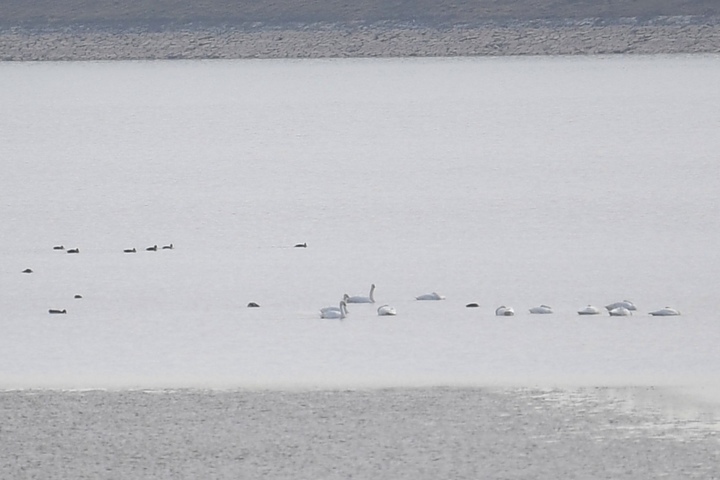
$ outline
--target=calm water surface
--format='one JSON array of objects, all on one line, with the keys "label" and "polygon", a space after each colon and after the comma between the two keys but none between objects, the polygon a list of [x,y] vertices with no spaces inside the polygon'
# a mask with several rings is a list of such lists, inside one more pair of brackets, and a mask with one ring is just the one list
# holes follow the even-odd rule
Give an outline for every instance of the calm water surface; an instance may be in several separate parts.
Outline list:
[{"label": "calm water surface", "polygon": [[[413,478],[597,478],[611,466],[613,478],[631,478],[638,470],[672,472],[677,478],[717,478],[714,419],[704,418],[701,436],[683,437],[686,447],[641,424],[682,430],[682,421],[642,406],[628,416],[614,398],[600,398],[598,419],[558,398],[545,402],[558,412],[534,417],[533,396],[515,387],[634,385],[644,389],[661,384],[707,392],[720,377],[717,286],[720,186],[720,64],[717,56],[0,64],[0,386],[10,390],[0,404],[10,425],[1,431],[16,460],[5,464],[3,475],[42,476],[62,462],[65,478],[262,473],[278,478],[305,470],[307,479],[411,473]],[[378,305],[353,306],[346,322],[329,322],[318,318],[317,309],[338,302],[343,293],[364,295],[375,282]],[[639,310],[630,318],[579,319],[575,312],[589,303],[600,306],[629,297]],[[127,453],[123,466],[111,463],[119,442],[134,442],[123,428],[128,417],[137,421],[149,449]],[[147,398],[171,400],[171,390],[156,397],[130,392],[137,388],[250,388],[249,394],[183,390],[171,409]],[[297,421],[304,411],[290,390],[300,388],[320,409],[348,414]],[[397,388],[368,399],[365,394],[307,393],[354,387]],[[372,440],[394,429],[398,400],[409,423],[379,446]],[[248,420],[236,449],[216,435]],[[374,307],[389,302],[399,310],[396,319],[377,318]],[[555,314],[538,319],[526,310],[542,302],[554,306]],[[647,314],[669,304],[684,315],[664,320]],[[414,296],[436,290],[448,298],[442,302],[417,302]],[[521,405],[519,417],[497,423],[508,403]],[[255,402],[253,421],[236,412],[238,402]],[[511,320],[492,315],[504,303],[519,312]],[[88,396],[65,391],[111,387],[115,392]],[[277,446],[261,432],[277,418]],[[557,434],[588,420],[587,433]],[[53,251],[52,246],[80,247],[78,256]],[[147,253],[145,247],[173,243],[176,249]],[[535,455],[551,444],[565,456]],[[570,455],[580,434],[585,455]],[[497,439],[509,455],[488,453]],[[48,316],[48,308],[67,308],[67,316]],[[477,387],[514,386],[493,394]],[[256,388],[273,390],[269,405]],[[194,427],[184,422],[200,404]],[[466,389],[416,390],[447,385]],[[232,415],[202,415],[234,408]]]}]

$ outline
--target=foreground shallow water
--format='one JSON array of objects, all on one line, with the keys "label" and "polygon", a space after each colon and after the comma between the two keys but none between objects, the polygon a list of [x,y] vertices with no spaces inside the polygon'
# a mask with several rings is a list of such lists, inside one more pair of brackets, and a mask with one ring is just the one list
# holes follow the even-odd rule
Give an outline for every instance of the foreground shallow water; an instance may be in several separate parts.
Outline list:
[{"label": "foreground shallow water", "polygon": [[3,458],[0,475],[5,478],[304,478],[511,479],[603,478],[622,479],[653,478],[717,478],[720,473],[720,446],[717,422],[705,412],[671,409],[679,404],[672,391],[659,389],[526,389],[430,388],[326,391],[210,391],[188,390],[128,391],[11,391],[0,393]]}]

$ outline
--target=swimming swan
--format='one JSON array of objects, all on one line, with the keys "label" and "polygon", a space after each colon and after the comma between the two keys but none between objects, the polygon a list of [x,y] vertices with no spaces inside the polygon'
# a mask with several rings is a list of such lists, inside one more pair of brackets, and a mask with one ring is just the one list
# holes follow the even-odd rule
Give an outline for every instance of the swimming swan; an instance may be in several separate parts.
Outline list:
[{"label": "swimming swan", "polygon": [[623,306],[620,306],[609,310],[609,315],[612,316],[628,316],[632,315],[631,310]]},{"label": "swimming swan", "polygon": [[604,307],[609,311],[610,311],[614,309],[622,307],[627,309],[631,311],[635,311],[636,310],[636,306],[632,302],[627,300],[623,300],[623,301],[610,304]]},{"label": "swimming swan", "polygon": [[339,312],[343,309],[346,315],[349,313],[346,303],[347,298],[347,294],[345,294],[342,301],[341,302],[342,306],[330,306],[321,308],[320,311],[322,313],[328,311],[335,311]]},{"label": "swimming swan", "polygon": [[596,315],[600,313],[600,311],[597,307],[590,305],[588,305],[588,306],[578,311],[579,316],[580,315]]},{"label": "swimming swan", "polygon": [[665,308],[651,312],[650,311],[650,315],[655,316],[676,316],[681,314],[678,310],[669,307],[665,307]]},{"label": "swimming swan", "polygon": [[324,308],[320,310],[320,314],[321,318],[330,319],[344,319],[346,316],[345,311],[346,303],[342,300],[339,305],[339,309],[328,309]]},{"label": "swimming swan", "polygon": [[365,297],[366,296],[348,296],[345,301],[348,303],[375,303],[374,296],[374,291],[376,287],[375,284],[372,284],[370,289],[369,296]]},{"label": "swimming swan", "polygon": [[379,316],[394,316],[397,314],[395,308],[388,305],[382,305],[384,306],[380,306],[377,310]]},{"label": "swimming swan", "polygon": [[515,313],[513,308],[502,305],[496,309],[495,314],[497,316],[513,316]]},{"label": "swimming swan", "polygon": [[416,297],[416,300],[444,300],[445,296],[440,295],[435,292],[431,292],[433,293],[425,294]]},{"label": "swimming swan", "polygon": [[543,304],[539,306],[529,309],[529,312],[533,314],[552,314],[553,312],[552,308],[549,306]]}]

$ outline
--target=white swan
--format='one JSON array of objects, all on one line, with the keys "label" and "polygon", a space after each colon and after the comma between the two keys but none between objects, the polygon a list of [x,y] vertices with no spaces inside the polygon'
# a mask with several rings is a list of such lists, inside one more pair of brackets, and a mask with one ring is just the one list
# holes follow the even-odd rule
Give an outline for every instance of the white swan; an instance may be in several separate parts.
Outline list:
[{"label": "white swan", "polygon": [[433,293],[425,294],[416,297],[416,300],[444,300],[445,296],[440,295],[435,292],[431,292]]},{"label": "white swan", "polygon": [[533,314],[552,314],[553,312],[552,308],[549,306],[543,304],[539,306],[529,309],[529,312]]},{"label": "white swan", "polygon": [[377,310],[379,316],[395,316],[397,313],[395,308],[388,305],[382,305],[384,306],[380,306]]},{"label": "white swan", "polygon": [[335,311],[339,312],[344,309],[346,316],[349,312],[345,303],[347,299],[347,294],[345,294],[341,302],[341,306],[330,306],[321,308],[320,310],[321,314],[322,312],[331,311]]},{"label": "white swan", "polygon": [[597,307],[590,305],[588,305],[588,306],[578,311],[579,316],[580,315],[596,315],[600,313],[600,311]]},{"label": "white swan", "polygon": [[632,314],[630,310],[624,306],[620,306],[609,310],[609,315],[612,316],[628,316]]},{"label": "white swan", "polygon": [[632,302],[627,300],[623,300],[623,301],[610,304],[604,307],[609,311],[610,311],[614,309],[622,307],[627,309],[631,311],[635,311],[636,310],[636,306]]},{"label": "white swan", "polygon": [[339,307],[326,307],[320,310],[320,314],[321,318],[330,319],[342,319],[346,318],[346,304],[343,300],[339,303]]},{"label": "white swan", "polygon": [[498,316],[513,316],[515,313],[513,308],[502,305],[495,310],[495,315]]},{"label": "white swan", "polygon": [[665,308],[651,312],[650,311],[650,315],[655,316],[676,316],[681,314],[678,310],[669,307],[665,307]]},{"label": "white swan", "polygon": [[372,284],[370,289],[369,296],[365,297],[366,296],[347,296],[346,300],[347,303],[375,303],[374,296],[375,284]]}]

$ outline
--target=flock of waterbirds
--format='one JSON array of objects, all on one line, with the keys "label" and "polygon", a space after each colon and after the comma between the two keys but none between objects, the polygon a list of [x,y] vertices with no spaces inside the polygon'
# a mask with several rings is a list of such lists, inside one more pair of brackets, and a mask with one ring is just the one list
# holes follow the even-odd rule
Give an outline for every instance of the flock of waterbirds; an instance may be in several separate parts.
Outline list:
[{"label": "flock of waterbirds", "polygon": [[[80,254],[80,249],[76,247],[66,249],[64,245],[55,245],[52,250],[59,251],[63,251],[68,254]],[[67,314],[67,309],[51,308],[48,311],[49,314]],[[157,244],[147,247],[144,250],[151,252],[157,251],[159,247]],[[160,247],[161,250],[170,250],[174,249],[174,245],[171,243]],[[123,253],[136,253],[138,249],[134,248],[123,249]],[[28,275],[34,272],[31,268],[27,268],[21,272]],[[75,294],[73,299],[81,299],[83,295]]]},{"label": "flock of waterbirds", "polygon": [[[160,247],[156,244],[146,247],[144,251],[151,252],[156,252],[159,250],[172,250],[175,248],[173,242]],[[80,249],[76,247],[66,249],[64,245],[53,245],[53,250],[67,253],[68,254],[80,254]],[[52,308],[48,309],[48,314],[67,314],[67,309]],[[122,253],[127,254],[134,254],[139,251],[136,247],[122,249]],[[307,248],[307,242],[295,244],[293,248]],[[31,268],[27,268],[21,271],[24,274],[31,274],[34,272]],[[247,306],[256,308],[260,306],[257,302],[250,302]],[[83,295],[78,294],[74,295],[74,299],[81,299]]]},{"label": "flock of waterbirds", "polygon": [[[337,306],[328,306],[320,309],[320,317],[328,319],[345,319],[348,314],[347,304],[375,304],[374,293],[377,285],[372,284],[368,296],[351,296],[345,293]],[[624,316],[629,316],[638,309],[629,299],[605,305],[605,310],[611,316],[619,317]],[[679,310],[669,307],[649,312],[650,316],[677,316],[681,314]],[[377,316],[397,316],[397,309],[387,304],[383,304],[377,308]],[[446,297],[435,292],[415,296],[417,301],[434,301],[445,300]],[[593,305],[589,305],[577,311],[578,315],[584,316],[599,315],[603,310]],[[529,309],[530,314],[554,314],[552,307],[543,304]],[[511,307],[501,305],[495,311],[495,316],[515,316],[515,310]],[[79,248],[65,249],[64,245],[55,245],[52,250],[63,251],[69,254],[80,254]],[[52,308],[47,311],[51,314],[67,314],[67,309]],[[145,248],[145,251],[154,252],[160,247],[156,244]],[[133,247],[122,250],[126,254],[137,253],[137,249]],[[174,250],[174,245],[170,243],[161,247],[161,250]],[[246,307],[253,308],[260,308],[259,304],[255,302],[249,302]],[[479,308],[479,303],[467,303],[466,308]],[[307,248],[307,243],[294,244],[294,248]],[[27,274],[33,273],[33,269],[27,268],[21,272]],[[76,294],[74,299],[81,299],[82,295]]]},{"label": "flock of waterbirds", "polygon": [[[67,249],[62,245],[57,245],[52,248],[55,250],[64,251],[69,254],[76,254],[80,253],[79,248],[73,248]],[[158,251],[158,245],[156,244],[148,247],[144,250],[149,251]],[[123,253],[136,253],[138,250],[134,247],[132,248],[123,250]],[[173,249],[174,247],[172,243],[167,245],[162,246],[161,249]],[[32,273],[32,271],[29,272],[25,271],[22,273]],[[30,270],[29,268],[25,270]]]},{"label": "flock of waterbirds", "polygon": [[[320,318],[343,319],[348,315],[347,304],[354,303],[375,303],[374,295],[376,284],[371,284],[369,296],[351,296],[344,294],[338,306],[330,306],[320,309]],[[610,316],[628,316],[638,309],[632,301],[624,300],[604,306]],[[674,316],[681,315],[679,311],[670,307],[666,307],[648,313],[653,316]],[[444,300],[445,296],[441,295],[436,292],[432,292],[414,297],[419,301],[435,301]],[[529,308],[529,314],[554,314],[553,308],[545,304]],[[384,304],[377,308],[377,315],[382,316],[392,316],[397,315],[396,308]],[[603,311],[595,306],[590,305],[577,311],[578,315],[598,315]],[[495,310],[495,316],[515,316],[514,308],[503,305]],[[466,308],[477,308],[480,304],[474,303],[468,303]]]}]

